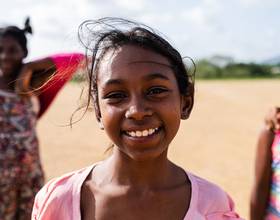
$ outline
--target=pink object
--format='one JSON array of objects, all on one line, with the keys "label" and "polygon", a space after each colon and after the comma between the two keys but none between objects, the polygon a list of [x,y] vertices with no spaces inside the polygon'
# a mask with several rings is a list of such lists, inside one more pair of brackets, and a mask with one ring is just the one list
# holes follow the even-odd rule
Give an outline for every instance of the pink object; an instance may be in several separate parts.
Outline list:
[{"label": "pink object", "polygon": [[272,173],[271,180],[270,193],[265,220],[280,220],[280,191],[279,193],[280,185],[280,131],[276,131],[274,139],[271,149],[272,155],[272,160],[271,165]]},{"label": "pink object", "polygon": [[[85,180],[94,167],[95,165],[73,172],[52,180],[45,185],[36,196],[32,214],[32,220],[81,220],[80,205],[80,194],[82,185]],[[242,220],[234,210],[234,204],[230,197],[222,190],[217,186],[201,178],[187,172],[187,174],[191,182],[192,192],[192,196],[188,212],[184,218],[184,220]]]},{"label": "pink object", "polygon": [[56,67],[56,73],[52,79],[45,85],[42,88],[38,97],[39,98],[40,106],[40,110],[38,114],[38,118],[42,116],[42,115],[47,109],[54,99],[57,94],[67,81],[71,79],[72,76],[76,71],[79,65],[84,58],[84,55],[77,53],[72,53],[68,54],[60,54],[52,56],[50,56]]}]

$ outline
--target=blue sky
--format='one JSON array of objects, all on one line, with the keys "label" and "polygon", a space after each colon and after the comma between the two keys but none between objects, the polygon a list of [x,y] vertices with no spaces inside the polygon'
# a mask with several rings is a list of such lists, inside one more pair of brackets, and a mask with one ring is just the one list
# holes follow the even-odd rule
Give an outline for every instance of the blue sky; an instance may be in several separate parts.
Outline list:
[{"label": "blue sky", "polygon": [[29,39],[29,46],[30,50],[29,59],[46,55],[52,53],[74,51],[84,51],[79,43],[77,37],[77,29],[79,24],[83,21],[89,19],[94,19],[106,16],[114,16],[127,18],[142,22],[162,32],[173,45],[180,51],[183,56],[190,56],[197,59],[214,55],[222,55],[231,56],[238,61],[261,61],[276,56],[280,55],[280,44],[279,40],[280,32],[280,0],[274,0],[175,0],[79,0],[7,0],[2,2],[0,10],[1,17],[0,22],[0,26],[11,24],[23,27],[24,18],[28,15],[31,17],[31,22],[35,33]]}]

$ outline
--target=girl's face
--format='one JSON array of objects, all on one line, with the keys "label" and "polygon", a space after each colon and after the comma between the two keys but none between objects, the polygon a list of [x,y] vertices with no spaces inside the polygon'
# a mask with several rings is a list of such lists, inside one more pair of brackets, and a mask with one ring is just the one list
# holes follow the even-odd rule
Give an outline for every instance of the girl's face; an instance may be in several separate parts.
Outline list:
[{"label": "girl's face", "polygon": [[8,76],[18,69],[22,62],[25,56],[25,54],[22,48],[18,42],[12,37],[6,36],[8,37],[0,37],[0,69],[2,73],[4,76]]},{"label": "girl's face", "polygon": [[116,50],[108,51],[102,59],[97,77],[98,101],[101,117],[101,121],[107,134],[116,146],[119,151],[131,158],[138,161],[152,159],[166,153],[168,146],[176,134],[180,124],[181,114],[186,105],[186,98],[180,95],[176,79],[173,71],[170,67],[168,59],[161,55],[152,51],[135,46],[130,45],[126,45]]}]

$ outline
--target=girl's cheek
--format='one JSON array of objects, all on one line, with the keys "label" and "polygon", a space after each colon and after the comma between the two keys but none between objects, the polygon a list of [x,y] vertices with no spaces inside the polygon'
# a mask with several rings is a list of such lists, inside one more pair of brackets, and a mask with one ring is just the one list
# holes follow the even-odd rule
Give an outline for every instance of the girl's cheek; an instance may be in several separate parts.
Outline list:
[{"label": "girl's cheek", "polygon": [[100,111],[102,119],[107,122],[108,121],[109,123],[113,121],[117,114],[115,110],[114,109],[114,108],[106,106],[102,105],[104,106],[100,106]]}]

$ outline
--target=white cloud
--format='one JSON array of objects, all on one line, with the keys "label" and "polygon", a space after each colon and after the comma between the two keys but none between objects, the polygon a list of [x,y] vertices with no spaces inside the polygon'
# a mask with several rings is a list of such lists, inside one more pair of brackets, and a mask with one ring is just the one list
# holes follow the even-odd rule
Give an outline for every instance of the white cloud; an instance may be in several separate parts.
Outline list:
[{"label": "white cloud", "polygon": [[184,17],[187,19],[188,19],[196,25],[203,26],[205,26],[207,22],[206,15],[204,9],[200,7],[196,7],[192,9],[191,10],[186,12],[183,16]]},{"label": "white cloud", "polygon": [[[79,44],[77,38],[77,29],[79,24],[86,19],[94,19],[105,16],[122,17],[131,19],[145,23],[163,33],[184,54],[199,57],[211,55],[211,53],[223,53],[236,56],[246,59],[259,59],[266,56],[279,53],[280,47],[277,39],[280,33],[276,27],[276,20],[280,20],[276,8],[280,9],[280,4],[279,0],[267,0],[265,3],[261,0],[192,0],[188,1],[182,0],[177,0],[175,4],[172,0],[153,1],[141,0],[68,0],[66,4],[64,0],[9,0],[2,4],[0,10],[1,15],[0,24],[13,24],[21,26],[22,28],[25,16],[30,15],[32,24],[34,29],[34,34],[30,39],[30,46],[31,50],[30,57],[51,53],[55,51],[63,51],[77,48]],[[265,14],[270,14],[274,10],[273,16],[265,16]],[[251,28],[256,26],[257,22],[258,28]],[[259,13],[264,17],[260,18]]]},{"label": "white cloud", "polygon": [[137,18],[142,22],[148,24],[152,24],[156,25],[165,24],[169,25],[173,23],[177,20],[173,14],[169,14],[167,13],[163,14],[155,13],[149,13],[141,15]]},{"label": "white cloud", "polygon": [[125,10],[139,11],[144,9],[145,8],[146,2],[145,0],[132,0],[134,1],[130,0],[114,0],[114,3],[122,9]]},{"label": "white cloud", "polygon": [[195,5],[194,7],[188,8],[185,10],[181,12],[181,18],[188,22],[196,28],[200,30],[210,30],[216,27],[219,22],[218,22],[223,10],[223,4],[224,3],[219,0],[204,0],[199,4]]},{"label": "white cloud", "polygon": [[261,0],[239,0],[240,5],[247,7],[257,6],[258,5],[262,3],[263,5],[263,1]]},{"label": "white cloud", "polygon": [[237,3],[242,7],[249,9],[251,9],[255,7],[260,7],[264,8],[275,7],[280,6],[280,4],[279,0],[266,0],[265,2],[262,0],[237,0]]}]

